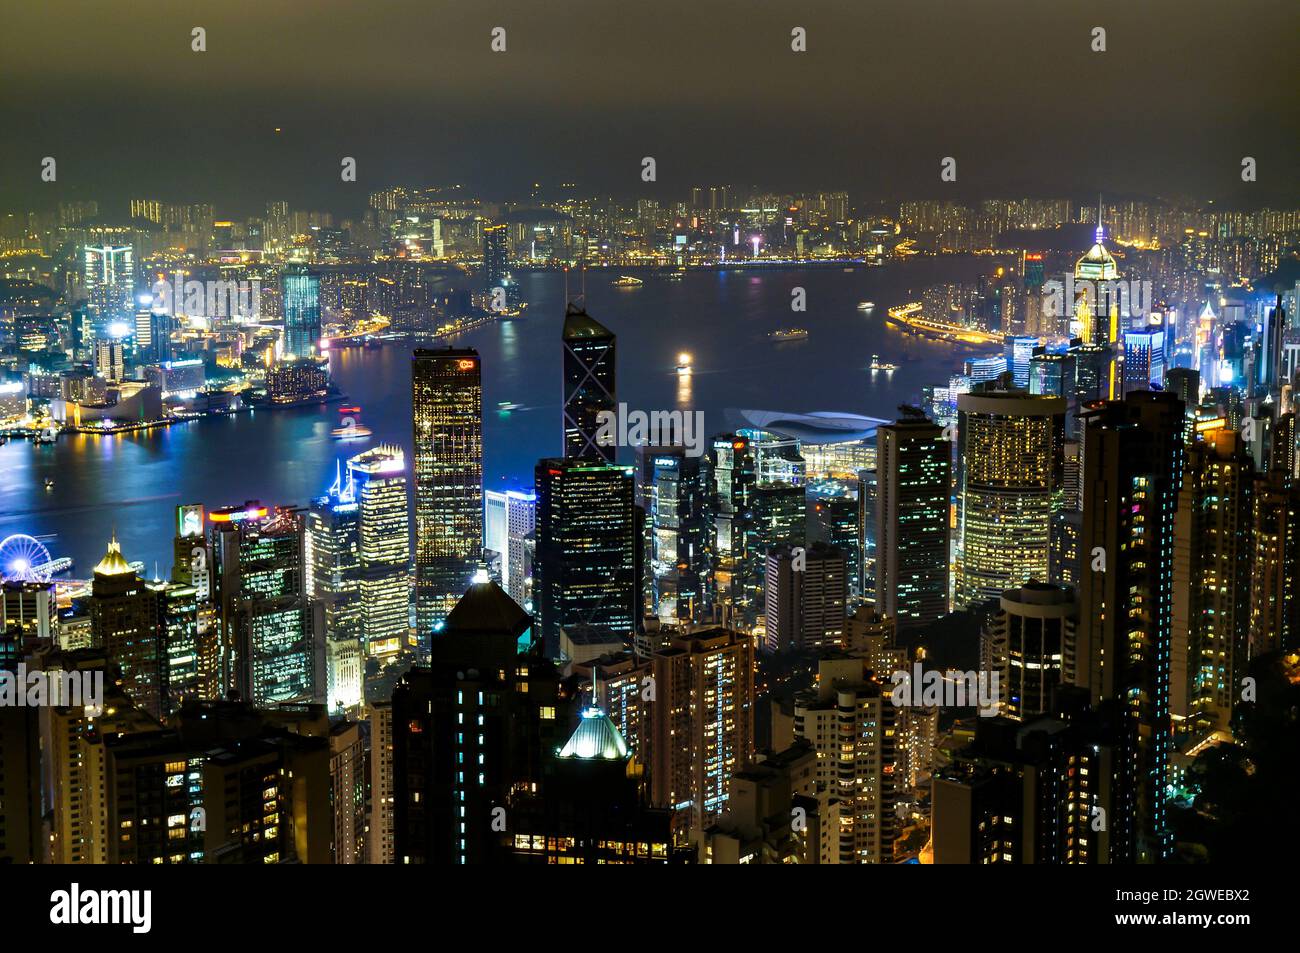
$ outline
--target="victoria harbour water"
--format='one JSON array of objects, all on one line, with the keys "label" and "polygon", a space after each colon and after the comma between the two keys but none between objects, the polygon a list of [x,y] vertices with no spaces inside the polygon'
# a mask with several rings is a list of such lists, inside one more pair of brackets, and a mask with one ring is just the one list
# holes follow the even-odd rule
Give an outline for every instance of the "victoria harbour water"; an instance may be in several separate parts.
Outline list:
[{"label": "victoria harbour water", "polygon": [[[736,426],[731,410],[742,408],[790,412],[841,411],[893,418],[900,403],[916,402],[925,384],[943,384],[967,356],[989,351],[924,339],[887,325],[884,312],[936,281],[971,280],[989,260],[943,258],[875,268],[689,272],[680,282],[650,278],[631,291],[611,286],[617,274],[589,272],[586,281],[587,310],[618,336],[618,398],[632,410],[702,410],[708,434]],[[257,498],[266,503],[304,505],[331,483],[337,461],[383,441],[410,448],[409,344],[391,344],[379,349],[346,349],[331,355],[332,374],[373,435],[366,441],[337,442],[339,405],[276,411],[263,410],[200,420],[137,434],[112,436],[64,435],[51,447],[17,441],[0,448],[0,538],[18,532],[41,537],[53,555],[72,557],[75,577],[86,577],[115,531],[127,559],[144,561],[148,573],[169,574],[174,506],[195,501],[211,508]],[[476,348],[483,358],[485,482],[487,489],[528,486],[536,459],[561,452],[561,343],[564,302],[564,275],[548,272],[521,276],[529,307],[523,320],[494,322],[447,342]],[[768,332],[793,325],[809,330],[805,340],[774,344]],[[791,312],[791,292],[796,286],[806,289],[807,311]],[[693,356],[694,373],[680,377],[675,369],[679,352]],[[894,372],[870,371],[872,355],[900,367]],[[856,309],[863,299],[876,303],[871,314]],[[576,296],[578,279],[570,275],[569,292]]]}]

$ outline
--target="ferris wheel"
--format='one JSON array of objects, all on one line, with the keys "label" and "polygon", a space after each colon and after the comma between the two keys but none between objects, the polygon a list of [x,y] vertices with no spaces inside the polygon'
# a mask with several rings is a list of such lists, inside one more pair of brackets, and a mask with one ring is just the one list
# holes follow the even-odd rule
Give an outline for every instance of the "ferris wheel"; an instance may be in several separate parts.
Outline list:
[{"label": "ferris wheel", "polygon": [[34,537],[23,534],[13,534],[0,541],[0,580],[24,582],[48,582],[51,578],[52,559],[50,553],[42,543]]}]

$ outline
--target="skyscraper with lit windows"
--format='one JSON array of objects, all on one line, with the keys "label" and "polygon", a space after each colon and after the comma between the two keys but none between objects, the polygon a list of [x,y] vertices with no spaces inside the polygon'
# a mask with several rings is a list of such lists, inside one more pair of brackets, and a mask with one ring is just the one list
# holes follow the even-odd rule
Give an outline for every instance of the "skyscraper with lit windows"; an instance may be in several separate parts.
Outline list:
[{"label": "skyscraper with lit windows", "polygon": [[383,445],[348,459],[347,468],[358,510],[358,567],[361,613],[360,634],[368,656],[389,658],[406,648],[410,628],[409,556],[410,552],[408,503],[405,455],[400,447]]},{"label": "skyscraper with lit windows", "polygon": [[303,265],[293,265],[286,268],[281,277],[282,302],[284,326],[284,355],[299,358],[313,357],[318,353],[321,334],[321,320],[320,299],[321,275]]},{"label": "skyscraper with lit windows", "polygon": [[617,410],[616,389],[616,339],[614,334],[586,313],[585,309],[569,304],[566,311],[563,329],[563,435],[564,457],[615,462],[617,447],[611,444],[602,444],[597,437],[600,426],[599,416],[602,412],[613,413]]},{"label": "skyscraper with lit windows", "polygon": [[960,609],[1000,597],[1002,592],[1029,582],[1048,580],[1051,516],[1060,506],[1063,477],[1063,446],[1066,405],[1065,398],[985,387],[958,397],[958,573],[954,606]]},{"label": "skyscraper with lit windows", "polygon": [[413,423],[413,472],[415,503],[415,587],[417,634],[422,654],[430,637],[469,586],[482,561],[483,529],[482,450],[482,387],[479,355],[476,350],[448,348],[439,350],[417,349],[412,357]]}]

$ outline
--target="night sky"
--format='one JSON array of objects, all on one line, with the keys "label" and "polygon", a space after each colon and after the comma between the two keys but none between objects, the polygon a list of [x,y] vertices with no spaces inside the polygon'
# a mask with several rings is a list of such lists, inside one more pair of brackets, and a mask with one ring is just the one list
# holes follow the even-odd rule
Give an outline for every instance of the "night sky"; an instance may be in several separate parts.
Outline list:
[{"label": "night sky", "polygon": [[[1288,0],[1035,0],[853,0],[782,3],[765,0],[226,0],[217,4],[197,0],[7,3],[0,29],[0,209],[16,210],[96,197],[113,213],[132,196],[215,203],[223,214],[251,213],[269,199],[347,212],[362,208],[367,192],[397,184],[463,184],[489,197],[522,199],[536,180],[549,189],[565,181],[625,197],[682,198],[692,185],[726,182],[784,190],[841,188],[873,197],[1094,194],[1189,195],[1245,205],[1295,206],[1300,194],[1295,36],[1300,35],[1300,5]],[[59,160],[58,183],[39,182],[40,160],[50,154]],[[958,183],[939,183],[939,158],[958,158]],[[1240,160],[1247,154],[1258,159],[1258,183],[1240,182]],[[640,158],[658,159],[658,183],[640,182]],[[338,179],[342,156],[358,159],[358,183]],[[793,26],[808,29],[808,53],[789,51]],[[207,28],[207,53],[190,51],[192,26]],[[489,50],[493,26],[507,28],[507,52]],[[1092,27],[1107,28],[1107,53],[1091,52]]]}]

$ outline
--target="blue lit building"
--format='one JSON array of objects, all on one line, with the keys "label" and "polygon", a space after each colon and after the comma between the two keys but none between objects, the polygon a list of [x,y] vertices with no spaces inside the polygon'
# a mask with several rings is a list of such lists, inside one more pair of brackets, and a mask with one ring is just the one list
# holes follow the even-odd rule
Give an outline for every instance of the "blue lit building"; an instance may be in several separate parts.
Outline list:
[{"label": "blue lit building", "polygon": [[309,357],[317,353],[321,336],[320,290],[321,279],[320,274],[301,265],[287,267],[281,277],[284,329],[284,356]]}]

